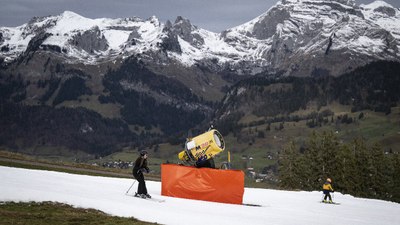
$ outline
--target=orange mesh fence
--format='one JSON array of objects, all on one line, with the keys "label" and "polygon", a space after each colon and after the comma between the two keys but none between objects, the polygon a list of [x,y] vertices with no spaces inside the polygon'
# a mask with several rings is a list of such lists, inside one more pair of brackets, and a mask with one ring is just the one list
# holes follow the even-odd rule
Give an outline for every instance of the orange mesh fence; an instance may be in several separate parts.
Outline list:
[{"label": "orange mesh fence", "polygon": [[199,168],[170,164],[162,164],[161,169],[162,195],[167,196],[183,198],[209,201],[225,203],[242,204],[244,189],[244,175],[243,171],[237,170],[221,170],[206,168]]}]

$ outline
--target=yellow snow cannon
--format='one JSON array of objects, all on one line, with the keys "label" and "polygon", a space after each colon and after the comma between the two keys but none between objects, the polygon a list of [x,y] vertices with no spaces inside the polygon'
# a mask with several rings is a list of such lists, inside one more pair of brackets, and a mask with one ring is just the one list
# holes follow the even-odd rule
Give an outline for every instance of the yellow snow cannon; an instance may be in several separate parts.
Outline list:
[{"label": "yellow snow cannon", "polygon": [[216,129],[212,129],[191,139],[186,140],[185,149],[178,154],[178,158],[182,161],[186,163],[194,165],[196,162],[210,159],[225,150],[225,143],[221,134]]}]

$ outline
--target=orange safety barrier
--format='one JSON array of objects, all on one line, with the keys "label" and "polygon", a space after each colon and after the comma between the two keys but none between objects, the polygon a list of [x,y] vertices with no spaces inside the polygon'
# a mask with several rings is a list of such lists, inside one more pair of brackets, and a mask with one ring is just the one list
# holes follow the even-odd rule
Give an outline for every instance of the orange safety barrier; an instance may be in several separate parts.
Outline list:
[{"label": "orange safety barrier", "polygon": [[162,189],[161,194],[167,196],[183,198],[235,204],[242,204],[244,189],[244,173],[240,170],[222,170],[206,168],[199,168],[170,164],[161,164],[161,175]]}]

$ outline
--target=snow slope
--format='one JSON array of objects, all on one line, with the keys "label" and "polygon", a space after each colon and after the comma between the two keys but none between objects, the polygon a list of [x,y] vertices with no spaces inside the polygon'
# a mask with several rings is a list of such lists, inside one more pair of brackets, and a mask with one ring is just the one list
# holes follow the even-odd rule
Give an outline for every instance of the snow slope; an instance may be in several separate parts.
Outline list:
[{"label": "snow slope", "polygon": [[[165,224],[216,224],[221,225],[225,224],[234,225],[279,224],[284,225],[294,224],[299,225],[303,224],[308,225],[316,224],[333,225],[344,224],[349,225],[364,224],[379,225],[400,224],[400,204],[378,200],[355,198],[351,196],[335,193],[335,200],[342,205],[331,205],[319,203],[321,192],[295,192],[263,189],[245,188],[244,203],[259,204],[263,207],[257,207],[199,201],[160,196],[161,186],[160,182],[147,181],[147,186],[150,194],[157,199],[166,199],[161,203],[126,196],[125,193],[132,183],[132,179],[110,178],[78,175],[56,172],[21,169],[20,168],[0,167],[0,201],[55,201],[69,204],[78,207],[97,209],[113,215],[127,217],[134,217],[140,220]],[[136,184],[132,190],[137,188]]]}]

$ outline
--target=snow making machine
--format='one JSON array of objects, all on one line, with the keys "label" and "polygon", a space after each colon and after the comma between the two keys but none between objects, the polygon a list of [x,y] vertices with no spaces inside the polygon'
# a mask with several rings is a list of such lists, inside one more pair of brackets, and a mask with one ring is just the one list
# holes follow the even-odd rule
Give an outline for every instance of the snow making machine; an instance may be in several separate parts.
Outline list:
[{"label": "snow making machine", "polygon": [[186,165],[168,164],[161,164],[161,179],[162,187],[161,194],[165,196],[184,198],[225,203],[238,204],[242,204],[244,189],[244,175],[243,171],[239,170],[224,169],[206,168],[198,165],[202,162],[212,160],[217,155],[225,150],[225,143],[221,134],[215,129],[211,129],[193,138],[187,139],[184,150],[179,153],[178,158]]},{"label": "snow making machine", "polygon": [[185,144],[185,150],[181,151],[178,155],[179,159],[186,164],[192,165],[196,165],[196,163],[212,159],[217,155],[225,150],[225,143],[223,138],[221,134],[215,129],[210,129],[210,130],[195,137],[187,140]]}]

